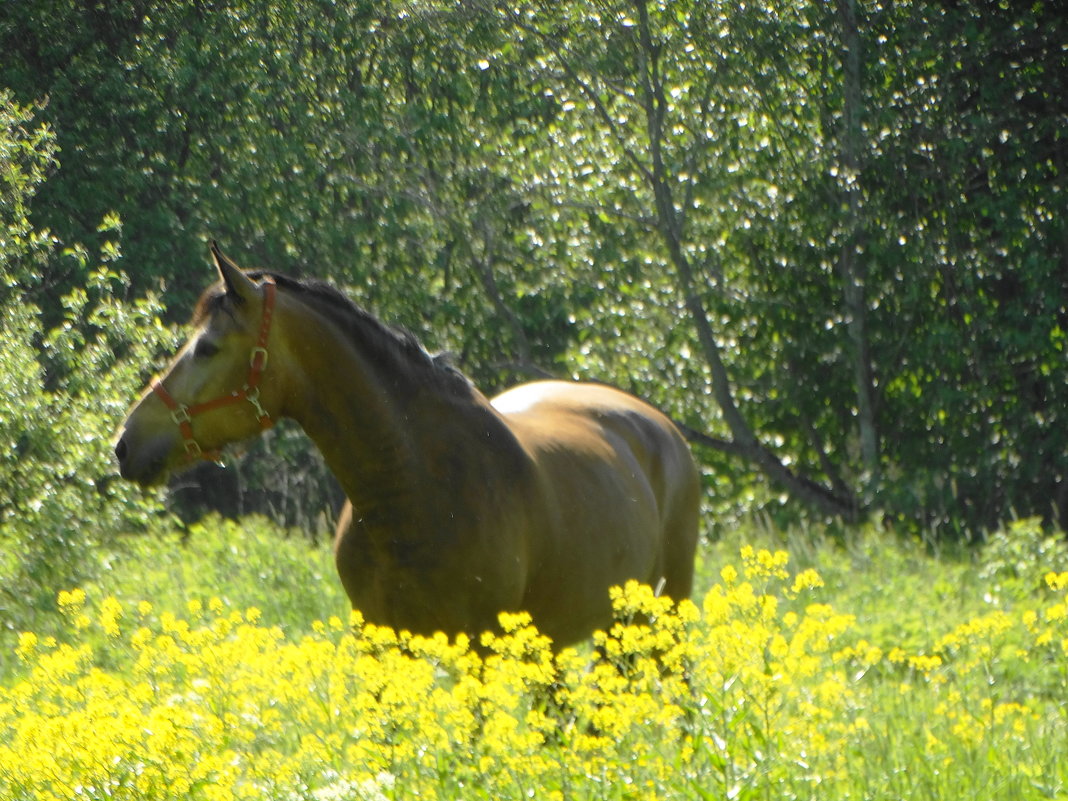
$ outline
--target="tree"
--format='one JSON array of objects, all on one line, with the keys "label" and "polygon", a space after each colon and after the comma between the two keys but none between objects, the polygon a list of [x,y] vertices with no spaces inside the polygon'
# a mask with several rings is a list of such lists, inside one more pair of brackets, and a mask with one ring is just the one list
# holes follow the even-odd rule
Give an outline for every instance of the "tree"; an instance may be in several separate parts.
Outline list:
[{"label": "tree", "polygon": [[[644,229],[646,254],[671,271],[681,306],[685,309],[695,344],[709,371],[706,380],[730,442],[726,450],[744,457],[777,484],[829,514],[855,516],[859,503],[854,489],[820,475],[821,465],[798,471],[767,440],[775,440],[748,403],[740,402],[746,376],[732,344],[731,317],[745,330],[754,323],[746,306],[759,303],[760,279],[752,276],[761,266],[735,271],[729,265],[733,243],[725,230],[736,219],[748,230],[755,215],[767,216],[777,204],[782,176],[774,174],[765,152],[775,143],[784,151],[791,146],[789,124],[806,125],[804,103],[794,102],[811,88],[803,84],[807,71],[797,69],[799,83],[772,85],[761,77],[777,65],[748,50],[742,62],[740,44],[756,34],[789,41],[790,22],[797,23],[796,8],[761,9],[729,19],[723,10],[709,3],[673,3],[670,8],[636,2],[599,4],[593,16],[584,8],[555,15],[547,6],[502,7],[502,11],[524,35],[540,41],[552,59],[545,82],[568,90],[561,102],[575,120],[561,132],[568,143],[585,138],[590,149],[577,160],[580,173],[589,163],[604,185],[600,196],[612,199],[599,212]],[[768,113],[778,100],[798,116],[774,121]],[[571,175],[553,187],[564,197],[577,176]],[[765,52],[790,58],[790,48],[773,51],[769,40]],[[826,157],[814,151],[806,161],[818,163]],[[757,261],[773,254],[755,253]]]},{"label": "tree", "polygon": [[[1063,26],[1048,5],[1024,19],[1013,8],[989,13],[919,3],[882,8],[783,2],[754,8],[702,3],[653,4],[639,0],[559,7],[536,3],[498,7],[523,36],[540,41],[547,52],[543,77],[572,119],[535,184],[552,183],[559,207],[578,206],[570,190],[592,174],[604,213],[653,237],[642,244],[649,263],[671,270],[716,402],[715,415],[730,437],[730,446],[780,486],[824,511],[848,517],[872,508],[931,524],[951,519],[962,527],[995,524],[1011,494],[1015,508],[1052,516],[1050,496],[1063,498],[1064,450],[1049,401],[1065,383],[1060,344],[1064,311],[1064,228],[1037,197],[1061,191],[1064,105],[1056,88],[1065,57],[1054,42]],[[1038,159],[1015,154],[1017,186],[983,181],[999,199],[999,216],[973,217],[976,172],[1008,167],[991,144],[1011,139]],[[1006,259],[1005,236],[1018,248],[1008,284],[1037,314],[1005,313],[1005,292],[990,306],[989,265]],[[1012,424],[999,417],[1013,406],[1022,372],[1037,429],[1014,411]],[[1023,437],[1034,445],[1023,483],[1006,468],[1022,468],[1019,452],[1004,439]],[[947,332],[944,293],[950,278],[956,304],[970,307]],[[1016,364],[996,358],[996,341],[1014,342]],[[1030,108],[1019,122],[1007,96],[1015,93]],[[922,364],[920,384],[899,381]],[[930,124],[946,126],[940,135],[915,133]],[[975,325],[992,339],[976,350]],[[930,221],[949,217],[953,226],[935,230]],[[644,350],[656,350],[655,334],[645,333]],[[930,161],[926,154],[944,151],[953,158]],[[988,64],[974,57],[987,49],[995,55]],[[952,195],[963,175],[973,184]],[[970,103],[980,103],[981,114],[966,114]]]}]

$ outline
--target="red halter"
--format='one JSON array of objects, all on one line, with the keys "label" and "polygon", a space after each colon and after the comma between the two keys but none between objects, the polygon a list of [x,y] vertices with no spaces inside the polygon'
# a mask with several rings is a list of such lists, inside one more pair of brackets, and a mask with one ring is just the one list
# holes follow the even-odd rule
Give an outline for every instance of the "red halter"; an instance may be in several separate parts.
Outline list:
[{"label": "red halter", "polygon": [[269,277],[264,279],[265,294],[262,317],[257,343],[251,350],[248,377],[242,387],[229,393],[204,402],[188,406],[175,400],[158,379],[153,382],[152,389],[170,411],[172,418],[181,431],[188,461],[201,458],[215,461],[220,458],[220,450],[204,451],[195,438],[192,426],[192,418],[199,414],[247,400],[253,407],[262,430],[270,428],[273,424],[269,414],[262,406],[259,399],[259,383],[268,361],[267,345],[275,303],[276,285]]}]

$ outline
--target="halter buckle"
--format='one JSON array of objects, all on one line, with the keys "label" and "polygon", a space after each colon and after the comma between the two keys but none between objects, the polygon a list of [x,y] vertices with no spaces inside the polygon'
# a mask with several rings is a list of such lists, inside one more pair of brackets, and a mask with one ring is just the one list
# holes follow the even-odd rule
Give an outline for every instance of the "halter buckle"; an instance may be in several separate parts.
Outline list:
[{"label": "halter buckle", "polygon": [[191,416],[189,413],[189,408],[184,404],[180,404],[171,411],[171,419],[180,427],[184,424],[191,423]]},{"label": "halter buckle", "polygon": [[[256,346],[251,349],[249,364],[252,369],[262,371],[266,368],[268,361],[268,350],[262,346]],[[262,355],[262,362],[257,366],[257,357]]]},{"label": "halter buckle", "polygon": [[186,453],[188,459],[195,459],[200,457],[204,454],[199,444],[195,439],[186,439],[184,444]]}]

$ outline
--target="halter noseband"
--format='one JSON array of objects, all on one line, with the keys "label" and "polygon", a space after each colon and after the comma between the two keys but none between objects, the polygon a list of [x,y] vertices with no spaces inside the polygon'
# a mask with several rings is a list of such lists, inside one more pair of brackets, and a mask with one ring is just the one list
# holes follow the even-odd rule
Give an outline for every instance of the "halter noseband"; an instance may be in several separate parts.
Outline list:
[{"label": "halter noseband", "polygon": [[268,430],[274,423],[259,401],[259,383],[268,361],[267,345],[275,303],[276,289],[275,282],[268,277],[263,280],[265,295],[261,323],[257,343],[251,350],[248,377],[241,388],[207,401],[189,406],[174,399],[158,379],[153,382],[152,389],[170,411],[172,420],[178,425],[183,438],[187,461],[201,458],[214,461],[220,458],[220,450],[204,451],[194,436],[191,418],[206,412],[244,401],[252,405],[262,430]]}]

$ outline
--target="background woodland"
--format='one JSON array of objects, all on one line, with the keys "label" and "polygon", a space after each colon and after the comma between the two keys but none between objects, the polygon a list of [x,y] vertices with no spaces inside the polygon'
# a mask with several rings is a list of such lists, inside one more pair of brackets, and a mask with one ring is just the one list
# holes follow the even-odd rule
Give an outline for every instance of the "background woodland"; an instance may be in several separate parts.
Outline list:
[{"label": "background woodland", "polygon": [[[382,318],[415,331],[431,350],[447,350],[487,393],[543,374],[606,381],[647,397],[689,428],[708,488],[709,531],[755,511],[785,522],[803,516],[852,521],[871,517],[936,536],[970,534],[1030,514],[1062,526],[1068,509],[1068,239],[1064,179],[1068,154],[1068,20],[1059,4],[778,0],[767,2],[496,2],[255,0],[226,2],[48,0],[0,7],[0,318],[3,324],[0,479],[2,519],[61,530],[101,516],[126,519],[152,504],[116,482],[106,440],[134,393],[164,356],[211,274],[206,243],[214,237],[241,265],[331,279]],[[211,486],[226,485],[227,512],[264,510],[310,529],[327,519],[338,496],[306,440],[292,429],[279,431]],[[169,503],[189,516],[211,500],[177,486]]]}]

